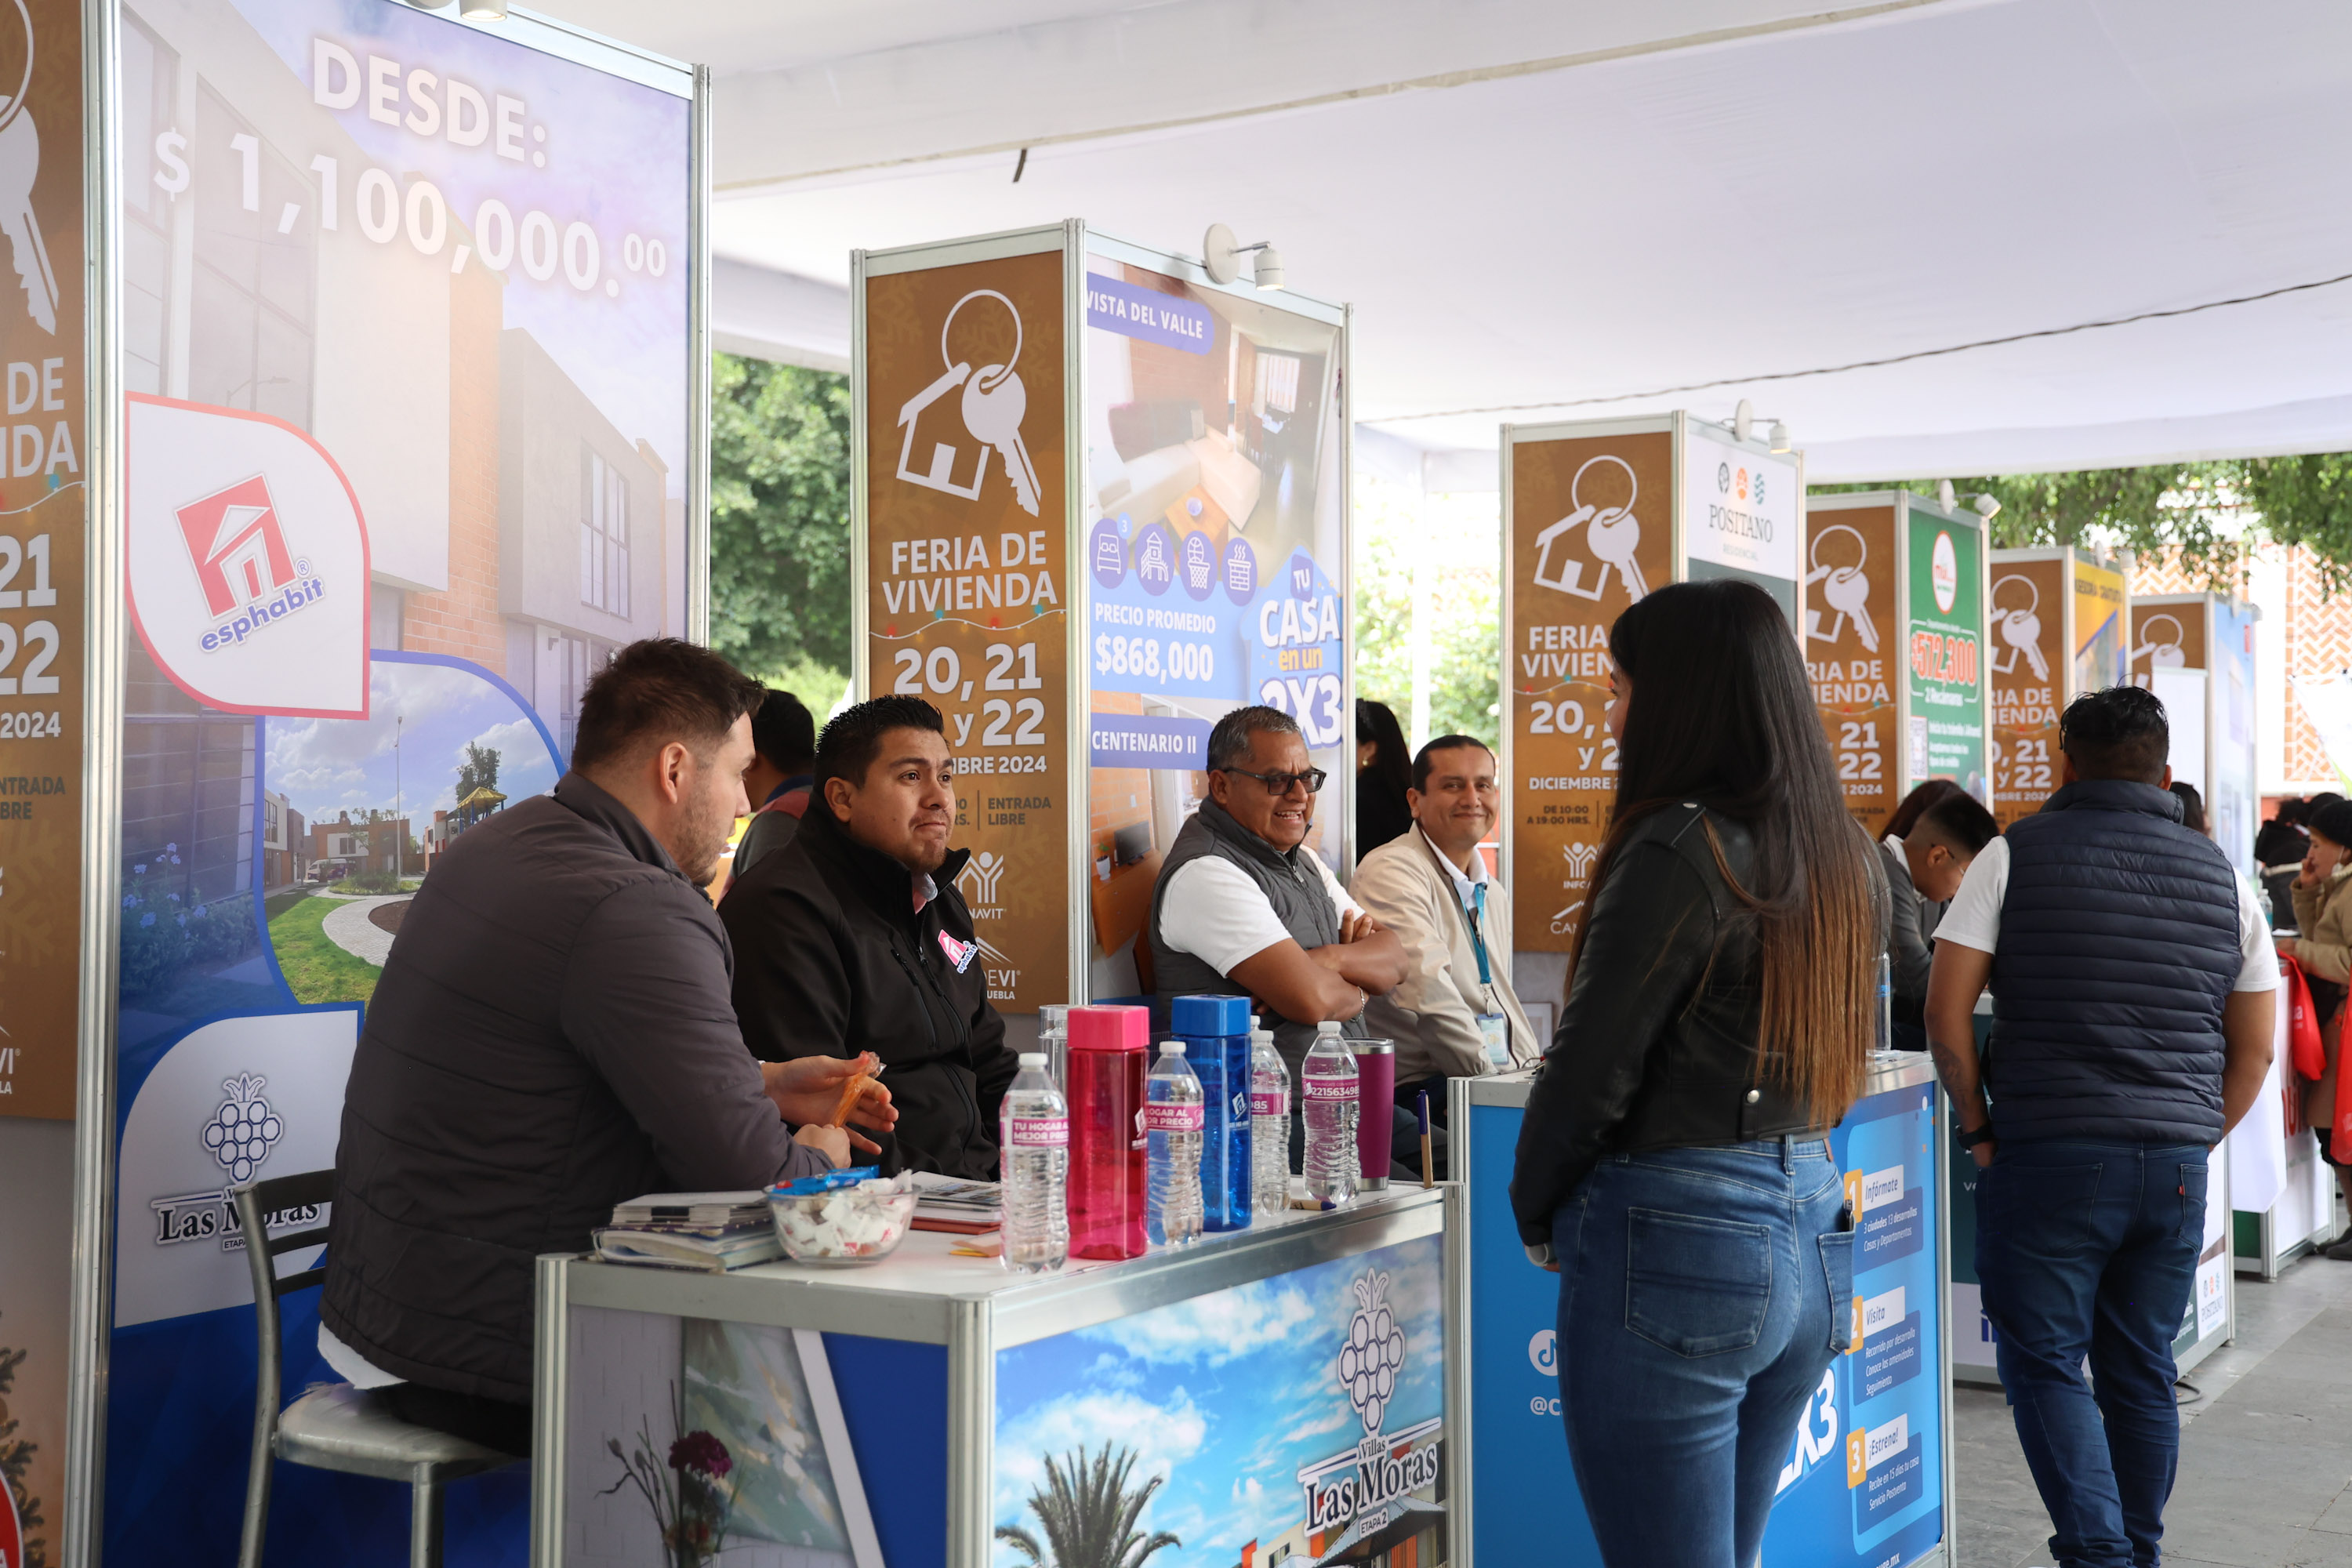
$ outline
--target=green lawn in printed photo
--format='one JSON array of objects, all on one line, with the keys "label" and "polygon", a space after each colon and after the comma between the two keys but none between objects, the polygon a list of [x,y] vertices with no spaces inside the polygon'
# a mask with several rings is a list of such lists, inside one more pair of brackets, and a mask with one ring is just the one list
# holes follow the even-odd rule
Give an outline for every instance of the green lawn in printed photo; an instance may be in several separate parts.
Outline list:
[{"label": "green lawn in printed photo", "polygon": [[328,914],[342,905],[343,900],[314,894],[307,889],[289,889],[270,895],[265,902],[271,942],[281,973],[298,1001],[306,1004],[371,1000],[382,970],[339,947],[325,934],[321,924]]}]

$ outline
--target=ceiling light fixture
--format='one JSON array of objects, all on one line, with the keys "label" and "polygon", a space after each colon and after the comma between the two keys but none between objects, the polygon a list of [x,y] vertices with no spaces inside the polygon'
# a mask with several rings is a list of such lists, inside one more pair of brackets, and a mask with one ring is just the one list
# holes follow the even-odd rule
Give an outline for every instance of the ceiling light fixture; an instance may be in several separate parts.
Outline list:
[{"label": "ceiling light fixture", "polygon": [[1979,492],[1973,499],[1972,506],[1979,515],[1988,522],[2002,510],[2002,503],[1991,494]]},{"label": "ceiling light fixture", "polygon": [[459,14],[464,19],[478,21],[504,21],[508,16],[507,0],[460,0]]},{"label": "ceiling light fixture", "polygon": [[1284,279],[1284,262],[1271,242],[1258,242],[1245,246],[1239,244],[1232,229],[1222,224],[1211,225],[1203,238],[1203,268],[1213,282],[1229,286],[1240,277],[1240,257],[1255,252],[1254,283],[1262,291],[1281,289]]},{"label": "ceiling light fixture", "polygon": [[1769,427],[1769,451],[1777,455],[1786,455],[1791,451],[1791,441],[1787,426],[1781,420],[1775,419]]}]

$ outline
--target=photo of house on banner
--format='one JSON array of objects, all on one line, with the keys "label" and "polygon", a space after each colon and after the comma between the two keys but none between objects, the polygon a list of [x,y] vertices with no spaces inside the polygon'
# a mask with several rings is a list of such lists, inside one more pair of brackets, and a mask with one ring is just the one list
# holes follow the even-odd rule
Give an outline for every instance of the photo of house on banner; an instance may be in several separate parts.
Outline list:
[{"label": "photo of house on banner", "polygon": [[378,654],[373,664],[370,718],[362,721],[271,719],[264,721],[262,879],[265,918],[277,969],[296,1001],[306,1004],[370,1000],[403,917],[431,868],[465,831],[493,816],[510,799],[524,800],[551,790],[560,772],[551,735],[509,687],[459,661],[416,655]]},{"label": "photo of house on banner", "polygon": [[[1345,620],[1339,380],[1344,343],[1337,310],[1328,321],[1186,282],[1145,266],[1090,256],[1087,300],[1088,526],[1078,567],[1091,575],[1091,620],[1081,639],[1089,668],[1095,995],[1127,994],[1138,990],[1133,954],[1162,857],[1205,794],[1204,745],[1213,721],[1238,706],[1265,702],[1297,718],[1317,767],[1342,774]],[[1321,801],[1307,842],[1338,868],[1344,789],[1334,784]]]},{"label": "photo of house on banner", "polygon": [[[316,872],[386,858],[393,798],[315,798],[280,781],[257,790],[257,747],[277,751],[281,714],[352,713],[384,678],[371,650],[458,659],[514,690],[552,737],[559,773],[588,676],[622,644],[685,628],[688,102],[617,81],[583,97],[577,67],[444,19],[370,1],[204,0],[168,5],[131,1],[121,25],[125,369],[137,416],[173,438],[131,442],[128,489],[151,500],[132,521],[131,596],[170,626],[143,625],[130,651],[125,809],[126,898],[142,898],[168,871],[181,902],[141,905],[124,934],[124,1048],[202,1016],[286,1005],[262,946],[277,919],[254,900],[322,884]],[[250,448],[235,473],[198,474],[205,431],[232,431]],[[209,942],[158,942],[153,932],[201,904]],[[301,1000],[365,994],[335,949],[341,980],[296,983]],[[409,801],[410,880],[436,830]],[[332,647],[337,686],[321,697],[307,649]],[[524,716],[498,694],[471,735]],[[552,777],[514,787],[519,752],[508,755],[498,793],[528,795]],[[372,79],[401,84],[390,106],[367,94]],[[328,518],[324,474],[351,516]]]}]

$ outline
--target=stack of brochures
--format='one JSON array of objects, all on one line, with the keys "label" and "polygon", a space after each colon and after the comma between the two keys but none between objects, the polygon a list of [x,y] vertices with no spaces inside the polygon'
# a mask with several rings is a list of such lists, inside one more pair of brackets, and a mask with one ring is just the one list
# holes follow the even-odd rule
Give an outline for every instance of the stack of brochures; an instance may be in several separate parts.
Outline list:
[{"label": "stack of brochures", "polygon": [[1002,1225],[1001,1189],[998,1184],[950,1178],[929,1173],[914,1173],[913,1177],[919,1195],[911,1226],[915,1229],[972,1236],[996,1231]]},{"label": "stack of brochures", "polygon": [[764,1192],[652,1194],[616,1205],[611,1225],[593,1233],[597,1255],[610,1261],[717,1272],[772,1260],[782,1255]]}]

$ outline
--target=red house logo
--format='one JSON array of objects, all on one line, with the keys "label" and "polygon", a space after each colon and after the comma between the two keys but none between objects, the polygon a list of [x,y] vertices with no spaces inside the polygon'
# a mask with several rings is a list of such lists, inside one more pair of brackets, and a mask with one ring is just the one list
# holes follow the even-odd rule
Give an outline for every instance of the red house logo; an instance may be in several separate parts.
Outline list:
[{"label": "red house logo", "polygon": [[298,574],[264,476],[257,474],[180,508],[175,513],[211,616],[225,616],[241,605],[253,604],[296,581]]}]

